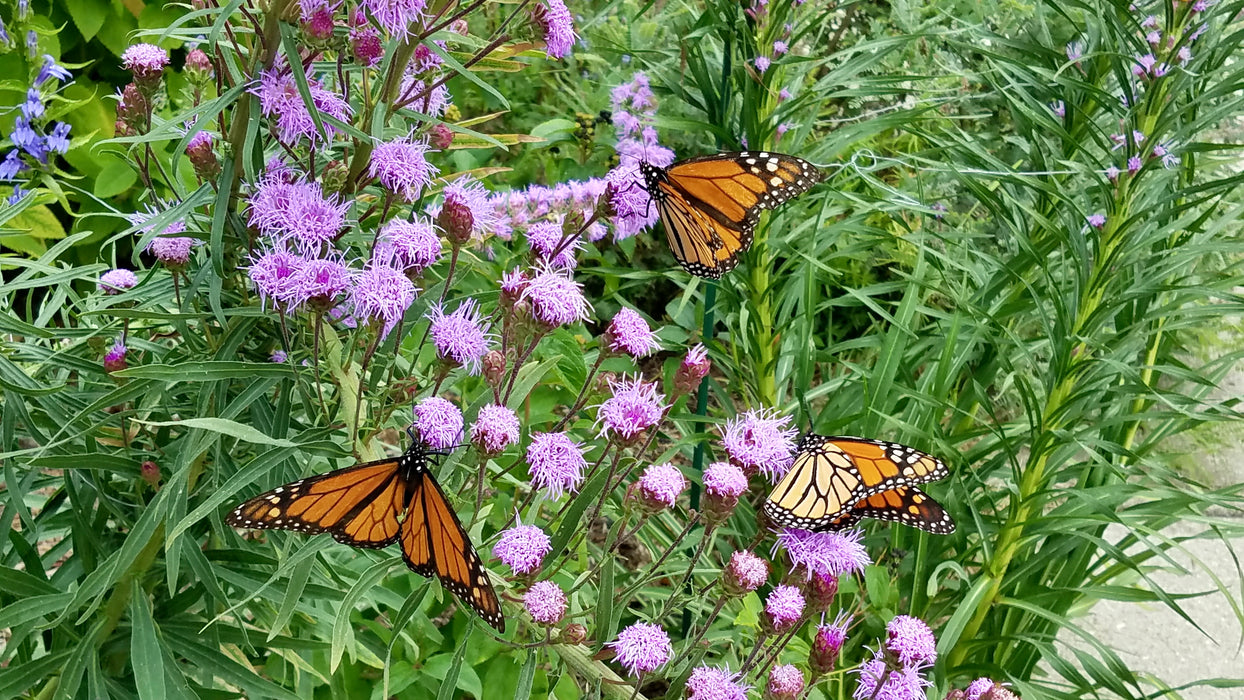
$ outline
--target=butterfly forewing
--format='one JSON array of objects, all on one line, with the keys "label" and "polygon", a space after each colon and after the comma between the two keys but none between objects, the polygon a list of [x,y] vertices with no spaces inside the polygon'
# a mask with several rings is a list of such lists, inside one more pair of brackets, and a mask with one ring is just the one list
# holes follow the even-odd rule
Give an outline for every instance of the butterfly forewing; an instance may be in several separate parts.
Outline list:
[{"label": "butterfly forewing", "polygon": [[739,255],[751,246],[760,210],[773,208],[806,191],[823,178],[823,173],[805,160],[782,154],[746,151],[687,159],[662,170],[644,162],[640,165],[646,188],[658,208],[673,254],[690,274],[716,280],[737,265]]},{"label": "butterfly forewing", "polygon": [[[768,497],[763,512],[778,526],[818,530],[844,527],[843,519],[849,517],[857,519],[862,515],[853,511],[853,506],[865,499],[903,487],[941,479],[948,475],[946,465],[935,457],[898,443],[850,437],[831,437],[809,434],[801,441],[794,464]],[[933,500],[917,491],[927,501]],[[869,513],[861,517],[878,517]]]},{"label": "butterfly forewing", "polygon": [[449,506],[436,480],[427,469],[427,454],[417,445],[398,458],[367,463],[292,482],[244,502],[229,515],[225,522],[236,527],[259,529],[281,529],[310,534],[327,532],[340,542],[356,547],[381,548],[400,540],[404,560],[413,571],[427,577],[434,576],[498,631],[504,631],[504,622],[497,597],[481,561],[453,509]]}]

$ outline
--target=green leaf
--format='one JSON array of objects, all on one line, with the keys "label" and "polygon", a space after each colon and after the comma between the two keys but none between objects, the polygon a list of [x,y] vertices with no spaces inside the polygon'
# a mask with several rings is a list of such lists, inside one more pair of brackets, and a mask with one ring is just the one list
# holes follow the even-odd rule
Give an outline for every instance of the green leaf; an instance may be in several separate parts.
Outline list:
[{"label": "green leaf", "polygon": [[608,475],[607,470],[602,469],[587,482],[571,504],[551,542],[550,555],[546,557],[542,568],[550,567],[555,562],[561,559],[563,552],[573,534],[583,526],[582,519],[587,508],[595,502],[603,488]]},{"label": "green leaf", "polygon": [[280,363],[252,363],[232,361],[202,361],[200,362],[187,362],[175,365],[154,364],[128,368],[112,374],[123,377],[156,379],[181,382],[209,382],[224,379],[250,379],[259,376],[293,377],[294,371],[289,365]]},{"label": "green leaf", "polygon": [[101,199],[111,199],[124,192],[137,183],[138,177],[131,162],[114,159],[110,159],[96,178],[93,193],[97,197]]},{"label": "green leaf", "polygon": [[131,597],[130,616],[132,626],[131,645],[131,660],[135,677],[135,684],[140,700],[165,700],[165,683],[163,663],[163,656],[146,592],[139,586],[135,586]]},{"label": "green leaf", "polygon": [[354,607],[366,592],[375,586],[378,581],[397,565],[401,563],[401,559],[388,559],[375,564],[362,574],[348,592],[338,607],[332,630],[330,661],[330,670],[335,673],[346,647],[353,641],[353,630],[349,620],[354,611]]},{"label": "green leaf", "polygon": [[73,651],[65,650],[46,655],[24,663],[9,666],[0,676],[0,697],[7,698],[14,698],[37,683],[58,673]]},{"label": "green leaf", "polygon": [[[467,631],[454,654],[451,662],[445,674],[438,692],[437,700],[452,700],[454,692],[457,688],[464,658],[470,642],[471,633],[475,630],[474,618],[468,624]],[[478,690],[473,694],[479,698],[483,693]],[[478,686],[478,678],[475,682]]]},{"label": "green leaf", "polygon": [[524,663],[519,675],[514,700],[529,700],[531,694],[539,656],[539,648],[529,650],[526,661]]},{"label": "green leaf", "polygon": [[227,419],[219,418],[192,418],[178,421],[142,421],[134,419],[137,423],[158,427],[174,427],[204,430],[229,436],[251,443],[269,445],[277,447],[297,447],[299,444],[286,439],[275,438],[267,435],[253,427]]}]

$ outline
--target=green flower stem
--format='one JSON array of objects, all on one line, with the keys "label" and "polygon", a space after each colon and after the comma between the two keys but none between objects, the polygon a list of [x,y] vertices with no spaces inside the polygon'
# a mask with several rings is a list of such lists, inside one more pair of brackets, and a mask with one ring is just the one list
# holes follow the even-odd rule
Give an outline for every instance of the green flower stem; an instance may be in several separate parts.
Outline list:
[{"label": "green flower stem", "polygon": [[[231,172],[229,186],[231,200],[236,198],[247,155],[244,150],[251,111],[251,103],[255,97],[247,90],[241,94],[233,110],[233,118],[228,139],[232,147],[234,166]],[[291,0],[272,0],[270,10],[265,14],[263,31],[259,38],[262,49],[258,59],[252,68],[252,77],[259,72],[259,65],[264,70],[271,68],[277,58],[277,48],[280,44],[280,18]]]}]

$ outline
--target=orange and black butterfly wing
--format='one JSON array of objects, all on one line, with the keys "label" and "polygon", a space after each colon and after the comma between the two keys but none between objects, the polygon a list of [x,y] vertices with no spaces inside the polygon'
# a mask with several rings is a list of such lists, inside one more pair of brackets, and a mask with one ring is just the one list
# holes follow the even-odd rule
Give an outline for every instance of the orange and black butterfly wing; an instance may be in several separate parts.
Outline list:
[{"label": "orange and black butterfly wing", "polygon": [[952,534],[957,525],[941,504],[915,486],[903,486],[892,490],[872,495],[856,503],[846,514],[825,529],[840,530],[855,524],[862,518],[868,518],[899,523],[935,534]]},{"label": "orange and black butterfly wing", "polygon": [[851,437],[829,437],[809,433],[801,441],[794,464],[770,494],[764,505],[764,510],[769,519],[780,527],[794,527],[811,530],[820,530],[832,526],[860,500],[898,487],[935,481],[948,475],[948,468],[940,459],[898,443]]},{"label": "orange and black butterfly wing", "polygon": [[400,540],[404,559],[413,571],[427,577],[436,576],[445,588],[452,592],[499,632],[504,632],[505,626],[498,598],[480,559],[453,509],[449,506],[439,485],[426,468],[415,469],[410,479],[411,499],[402,527]]},{"label": "orange and black butterfly wing", "polygon": [[308,534],[328,532],[338,541],[355,547],[382,548],[397,540],[400,526],[398,516],[406,499],[407,482],[399,474],[399,466],[405,457],[357,465],[289,483],[248,500],[236,508],[225,520],[229,525],[240,528],[288,530]]},{"label": "orange and black butterfly wing", "polygon": [[697,276],[716,279],[737,265],[739,254],[751,246],[760,210],[773,208],[806,191],[823,178],[823,173],[805,160],[782,154],[744,151],[694,158],[678,162],[664,170],[642,162],[640,167],[648,190],[660,213],[672,251],[684,269]]}]

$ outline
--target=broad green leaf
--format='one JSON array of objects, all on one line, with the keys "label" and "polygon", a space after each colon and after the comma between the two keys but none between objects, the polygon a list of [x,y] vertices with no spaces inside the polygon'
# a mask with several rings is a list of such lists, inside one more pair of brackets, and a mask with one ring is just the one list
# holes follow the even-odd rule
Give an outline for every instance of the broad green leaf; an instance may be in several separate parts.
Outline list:
[{"label": "broad green leaf", "polygon": [[248,425],[231,420],[220,418],[190,418],[185,420],[173,421],[135,421],[142,424],[157,427],[173,427],[187,429],[198,429],[230,436],[247,442],[289,448],[299,444],[286,439],[271,437]]},{"label": "broad green leaf", "polygon": [[130,618],[132,626],[131,645],[131,661],[135,677],[135,683],[140,700],[165,700],[165,683],[163,663],[163,655],[146,593],[141,587],[135,586],[131,597]]}]

